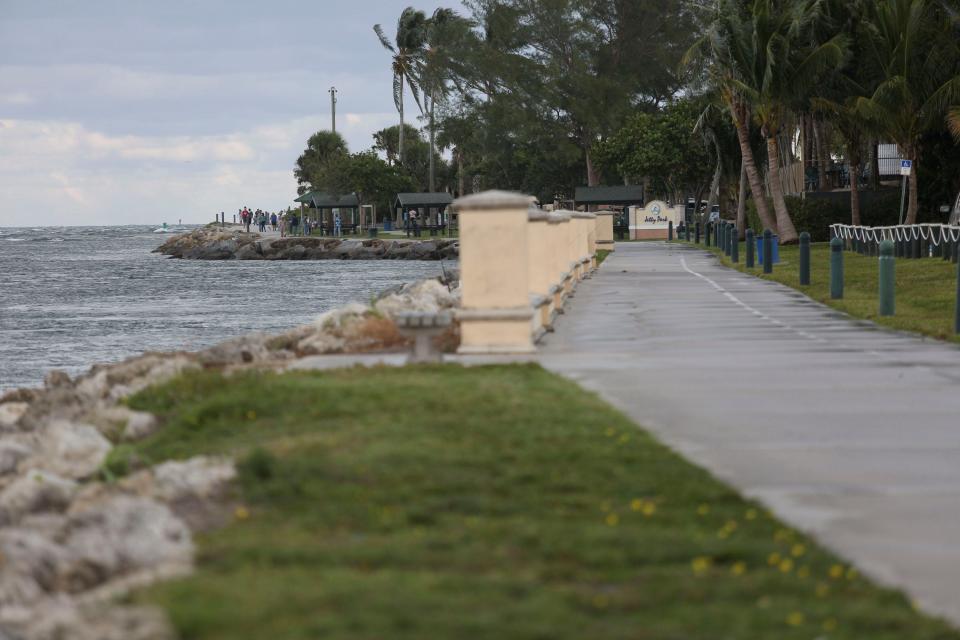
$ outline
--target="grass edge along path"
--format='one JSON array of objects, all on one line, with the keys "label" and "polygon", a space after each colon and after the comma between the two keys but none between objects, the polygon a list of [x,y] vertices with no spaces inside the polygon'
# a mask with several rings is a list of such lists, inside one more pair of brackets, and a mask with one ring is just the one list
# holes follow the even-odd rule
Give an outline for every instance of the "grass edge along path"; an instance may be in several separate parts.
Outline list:
[{"label": "grass edge along path", "polygon": [[239,460],[238,506],[231,524],[198,538],[198,570],[193,576],[153,587],[134,599],[164,606],[184,639],[453,639],[797,639],[943,640],[960,638],[946,623],[919,613],[901,593],[873,585],[850,566],[653,439],[595,395],[535,365],[464,367],[448,365],[285,373],[243,372],[227,377],[213,371],[191,373],[131,398],[129,405],[156,413],[166,425],[157,435],[113,455],[109,463],[120,474],[137,458],[151,462],[203,454],[228,454]]},{"label": "grass edge along path", "polygon": [[811,243],[811,285],[801,286],[799,282],[799,245],[783,245],[779,247],[780,262],[775,264],[773,274],[764,274],[758,260],[752,270],[745,267],[746,243],[740,242],[739,262],[735,263],[719,248],[690,242],[678,241],[689,246],[709,251],[717,255],[723,265],[760,278],[779,282],[803,293],[812,299],[857,318],[871,321],[879,325],[945,341],[960,342],[960,337],[953,332],[956,297],[957,265],[936,258],[922,259],[896,259],[896,314],[885,318],[879,315],[878,257],[860,256],[854,252],[844,251],[844,298],[837,300],[831,299],[829,286],[830,268],[829,264],[830,250],[829,243]]}]

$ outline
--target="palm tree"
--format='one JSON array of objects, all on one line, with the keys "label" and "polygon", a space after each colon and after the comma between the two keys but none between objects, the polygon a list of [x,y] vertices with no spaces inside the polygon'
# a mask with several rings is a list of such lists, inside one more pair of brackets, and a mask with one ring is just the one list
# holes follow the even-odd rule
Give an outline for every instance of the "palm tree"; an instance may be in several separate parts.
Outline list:
[{"label": "palm tree", "polygon": [[819,17],[819,2],[792,2],[784,6],[774,0],[755,0],[750,11],[751,37],[748,46],[739,51],[741,72],[734,81],[742,95],[751,103],[755,119],[766,141],[768,168],[768,183],[775,211],[780,241],[786,243],[797,242],[798,235],[786,206],[780,174],[780,139],[791,112],[798,105],[802,105],[825,70],[838,67],[843,63],[847,37],[840,33],[823,43],[809,45],[810,30]]},{"label": "palm tree", "polygon": [[382,46],[392,54],[393,88],[393,97],[400,116],[399,143],[398,155],[401,165],[403,161],[404,139],[404,93],[405,83],[409,85],[415,101],[420,106],[419,90],[417,80],[417,69],[423,50],[426,34],[427,19],[424,12],[407,7],[401,14],[398,20],[395,43],[391,43],[380,24],[375,25],[374,30]]},{"label": "palm tree", "polygon": [[860,115],[895,142],[904,158],[913,161],[914,168],[909,178],[910,188],[906,224],[916,224],[919,206],[919,182],[917,170],[920,158],[920,139],[925,132],[941,126],[950,106],[960,100],[960,76],[956,72],[955,62],[960,54],[960,48],[949,26],[929,0],[879,0],[868,27],[867,45],[870,56],[879,63],[881,81],[871,96],[859,98],[855,104]]},{"label": "palm tree", "polygon": [[948,116],[948,126],[959,142],[960,140],[960,107],[952,109]]},{"label": "palm tree", "polygon": [[707,65],[707,72],[710,82],[718,92],[727,107],[737,133],[741,153],[742,171],[746,178],[762,225],[773,230],[777,229],[776,221],[769,212],[763,185],[750,142],[750,129],[751,117],[750,106],[740,88],[739,80],[744,64],[744,52],[748,49],[753,38],[750,21],[745,18],[740,2],[733,0],[720,0],[715,18],[703,36],[691,48],[684,57],[683,64],[688,65],[698,58],[704,59]]},{"label": "palm tree", "polygon": [[429,167],[429,189],[432,193],[435,189],[435,168],[436,138],[435,113],[437,102],[444,100],[448,91],[448,83],[453,75],[463,76],[465,72],[457,57],[465,38],[469,33],[470,23],[450,9],[438,8],[427,21],[423,53],[418,57],[417,74],[417,83],[422,91],[423,99],[420,112],[427,117],[430,150]]}]

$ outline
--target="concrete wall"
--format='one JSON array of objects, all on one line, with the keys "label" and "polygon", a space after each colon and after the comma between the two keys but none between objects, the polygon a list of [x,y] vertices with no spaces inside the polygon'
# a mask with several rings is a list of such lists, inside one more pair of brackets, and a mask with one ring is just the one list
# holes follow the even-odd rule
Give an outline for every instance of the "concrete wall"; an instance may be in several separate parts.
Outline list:
[{"label": "concrete wall", "polygon": [[612,245],[612,216],[598,216],[592,213],[562,211],[550,212],[533,207],[533,197],[511,192],[489,191],[460,198],[453,203],[454,210],[459,214],[461,283],[463,296],[459,317],[461,329],[460,354],[526,353],[534,351],[534,344],[552,325],[579,281],[589,276],[596,267],[595,254],[601,238],[607,239],[607,222]]}]

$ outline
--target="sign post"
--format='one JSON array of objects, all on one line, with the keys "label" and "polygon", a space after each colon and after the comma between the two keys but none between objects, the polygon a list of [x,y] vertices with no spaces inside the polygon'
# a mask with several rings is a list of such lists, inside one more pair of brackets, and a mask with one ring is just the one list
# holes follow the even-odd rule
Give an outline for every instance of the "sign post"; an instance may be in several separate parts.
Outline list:
[{"label": "sign post", "polygon": [[901,160],[901,167],[900,172],[903,177],[902,184],[901,206],[900,211],[899,224],[903,226],[904,220],[904,211],[905,205],[907,184],[908,178],[912,172],[912,160]]}]

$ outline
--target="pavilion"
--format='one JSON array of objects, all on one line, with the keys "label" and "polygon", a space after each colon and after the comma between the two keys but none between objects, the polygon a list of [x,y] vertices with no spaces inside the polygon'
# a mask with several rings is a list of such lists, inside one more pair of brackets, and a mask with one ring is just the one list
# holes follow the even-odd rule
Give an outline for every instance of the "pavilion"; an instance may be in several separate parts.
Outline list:
[{"label": "pavilion", "polygon": [[645,204],[643,185],[622,185],[618,186],[585,186],[575,188],[574,208],[582,206],[588,210],[592,207],[598,208],[613,207],[641,206]]},{"label": "pavilion", "polygon": [[432,193],[398,193],[394,201],[394,210],[396,214],[396,223],[399,227],[403,226],[403,213],[415,208],[423,221],[423,226],[444,227],[449,224],[449,220],[445,219],[444,212],[453,201],[453,197],[448,192],[436,192]]},{"label": "pavilion", "polygon": [[[334,195],[318,191],[310,191],[294,200],[301,204],[301,209],[308,207],[317,211],[313,218],[324,227],[333,230],[333,213],[336,209],[341,217],[341,223],[343,227],[356,227],[359,220],[359,211],[360,203],[356,193],[351,193],[339,195]],[[344,214],[349,211],[350,215],[349,222]],[[325,215],[329,211],[329,216]]]}]

